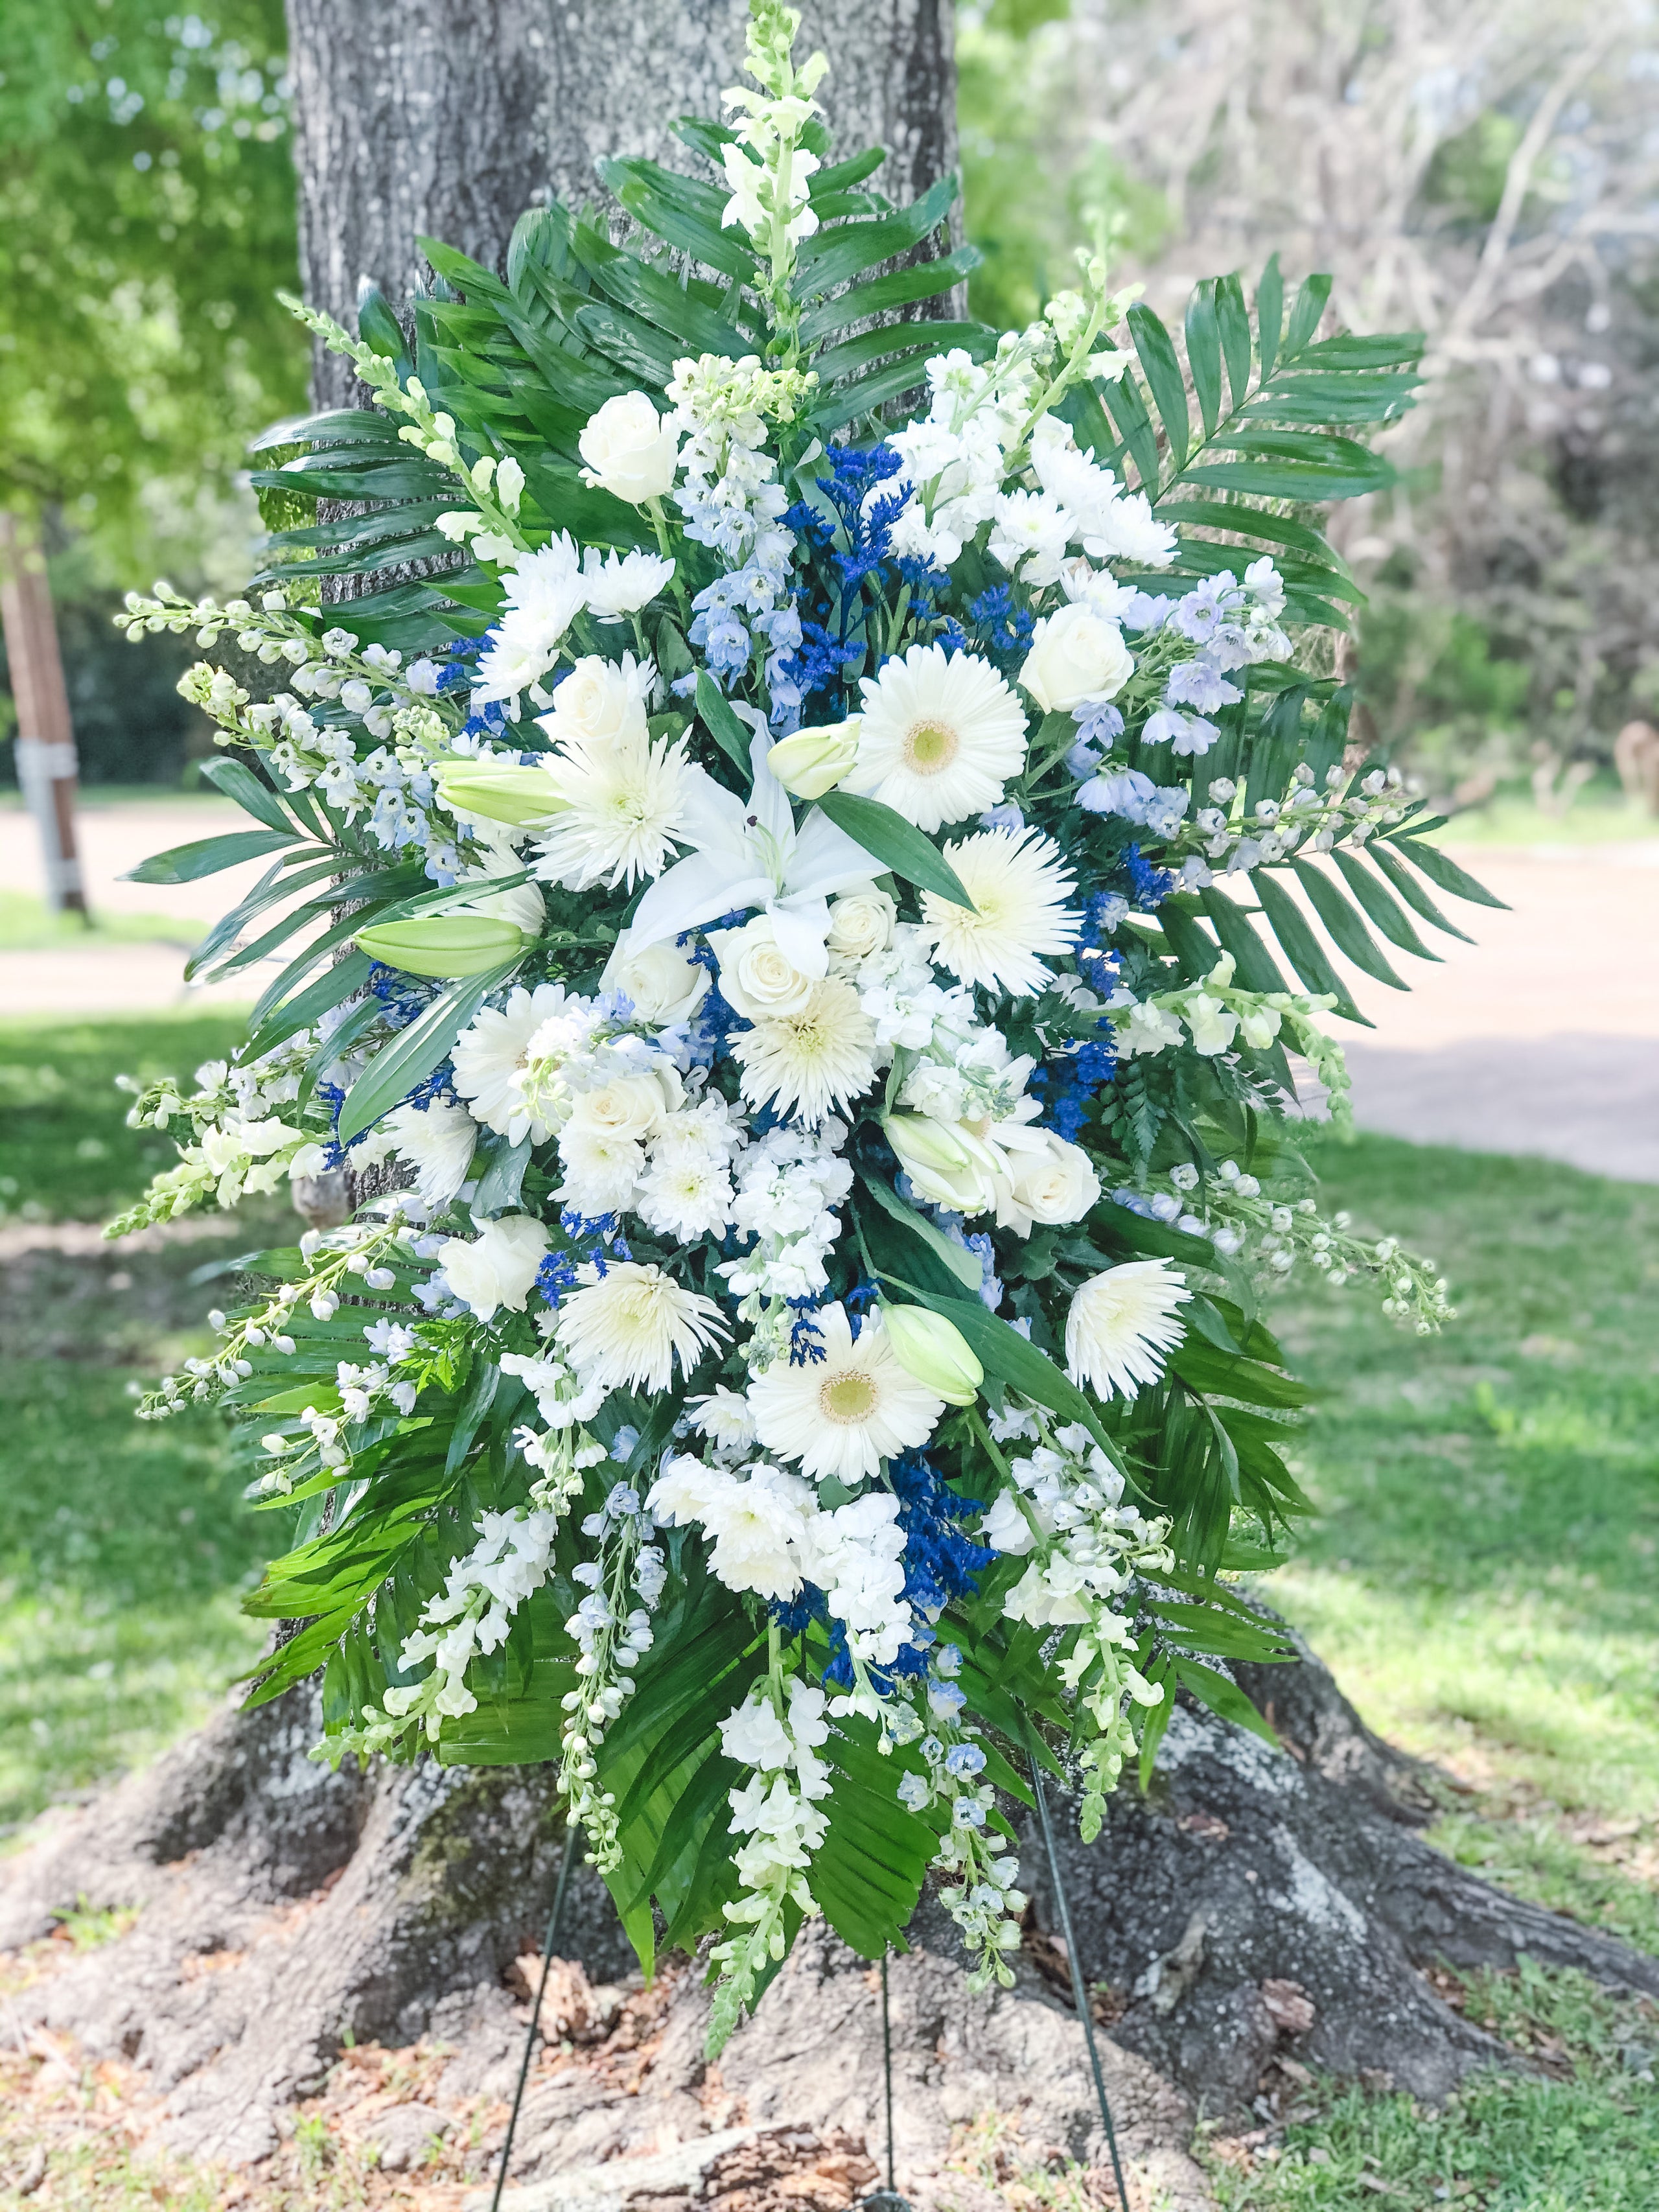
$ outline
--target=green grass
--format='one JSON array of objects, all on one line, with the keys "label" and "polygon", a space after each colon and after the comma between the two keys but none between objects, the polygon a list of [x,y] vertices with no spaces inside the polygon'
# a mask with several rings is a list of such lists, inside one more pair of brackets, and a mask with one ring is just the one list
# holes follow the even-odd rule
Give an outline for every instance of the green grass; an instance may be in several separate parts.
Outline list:
[{"label": "green grass", "polygon": [[100,910],[89,921],[72,914],[54,914],[41,899],[27,894],[0,891],[0,951],[64,949],[115,943],[161,943],[185,949],[195,945],[206,933],[209,924],[198,919],[145,915],[112,914]]},{"label": "green grass", "polygon": [[153,1174],[173,1163],[176,1150],[163,1130],[129,1131],[124,1121],[131,1099],[114,1086],[118,1073],[148,1082],[169,1074],[185,1079],[205,1060],[226,1055],[246,1028],[236,1009],[214,1008],[122,1021],[0,1021],[0,1123],[4,1128],[3,1172],[0,1172],[0,1220],[96,1220],[108,1217],[137,1194]]},{"label": "green grass", "polygon": [[1525,2063],[1512,2071],[1482,2071],[1437,2108],[1408,2096],[1317,2083],[1300,2100],[1279,2144],[1264,2157],[1215,2144],[1205,2156],[1221,2212],[1350,2212],[1357,2205],[1397,2206],[1425,2212],[1448,2202],[1480,2212],[1651,2212],[1659,2165],[1659,2092],[1654,2086],[1653,2055],[1659,2044],[1659,2014],[1651,2002],[1611,1993],[1575,1972],[1547,1973],[1525,1964],[1518,1974],[1460,1977],[1462,2010],[1509,2043]]}]

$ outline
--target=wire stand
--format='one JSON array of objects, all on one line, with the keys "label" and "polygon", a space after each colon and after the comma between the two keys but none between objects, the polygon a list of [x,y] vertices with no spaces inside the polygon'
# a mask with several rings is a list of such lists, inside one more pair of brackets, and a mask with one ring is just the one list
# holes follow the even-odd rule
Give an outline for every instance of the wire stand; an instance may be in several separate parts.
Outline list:
[{"label": "wire stand", "polygon": [[1069,1968],[1075,2007],[1084,2030],[1093,2079],[1122,2212],[1129,2212],[1129,2202],[1095,2034],[1093,2020],[1080,1964],[1039,1765],[1027,1723],[1027,1752],[1032,1789],[1048,1859]]},{"label": "wire stand", "polygon": [[499,2212],[524,2094],[540,2027],[541,2011],[560,1926],[577,1835],[576,1823],[568,1820],[565,1843],[547,1928],[535,1996],[491,2203],[491,2212]]}]

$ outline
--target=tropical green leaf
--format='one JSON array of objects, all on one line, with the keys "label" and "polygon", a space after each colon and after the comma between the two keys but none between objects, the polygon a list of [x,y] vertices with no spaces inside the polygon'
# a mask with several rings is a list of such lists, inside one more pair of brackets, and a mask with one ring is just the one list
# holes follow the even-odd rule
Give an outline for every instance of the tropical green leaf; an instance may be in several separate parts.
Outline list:
[{"label": "tropical green leaf", "polygon": [[1222,394],[1222,360],[1215,278],[1200,281],[1190,297],[1186,313],[1185,330],[1188,361],[1206,438],[1214,437],[1220,414]]},{"label": "tropical green leaf", "polygon": [[1469,902],[1506,911],[1507,903],[1498,898],[1438,848],[1398,833],[1388,840],[1394,848],[1441,889]]},{"label": "tropical green leaf", "polygon": [[707,668],[698,671],[695,696],[699,717],[745,778],[750,774],[753,733],[738,717]]},{"label": "tropical green leaf", "polygon": [[1475,941],[1449,921],[1417,878],[1395,857],[1385,845],[1373,839],[1366,848],[1368,856],[1402,898],[1421,918],[1442,931],[1468,944]]},{"label": "tropical green leaf", "polygon": [[1424,942],[1398,902],[1364,866],[1358,854],[1339,847],[1330,855],[1340,873],[1374,926],[1395,945],[1428,961],[1440,959]]},{"label": "tropical green leaf", "polygon": [[927,836],[884,802],[834,789],[822,796],[816,804],[828,817],[896,876],[973,912],[973,902],[945,857]]},{"label": "tropical green leaf", "polygon": [[803,343],[810,345],[845,326],[931,298],[963,282],[981,262],[983,256],[973,246],[963,246],[935,259],[927,260],[860,283],[806,309],[801,316],[800,332]]},{"label": "tropical green leaf", "polygon": [[356,1081],[343,1104],[337,1134],[342,1145],[367,1130],[402,1100],[442,1061],[490,992],[506,980],[518,963],[509,963],[489,973],[450,985],[416,1021],[386,1045]]},{"label": "tropical green leaf", "polygon": [[1325,927],[1345,956],[1368,974],[1399,990],[1408,988],[1376,945],[1359,913],[1331,878],[1308,862],[1295,859],[1291,863],[1293,872]]},{"label": "tropical green leaf", "polygon": [[1128,326],[1167,436],[1174,470],[1182,471],[1187,459],[1189,441],[1189,422],[1185,386],[1175,346],[1165,326],[1151,308],[1139,301],[1128,309]]},{"label": "tropical green leaf", "polygon": [[1314,994],[1331,994],[1336,1000],[1335,1012],[1366,1027],[1375,1026],[1358,1011],[1302,914],[1289,896],[1265,868],[1254,871],[1250,879],[1271,928],[1305,988]]},{"label": "tropical green leaf", "polygon": [[234,831],[177,847],[145,860],[120,879],[137,883],[176,884],[194,881],[252,859],[259,858],[297,842],[298,831],[287,829]]}]

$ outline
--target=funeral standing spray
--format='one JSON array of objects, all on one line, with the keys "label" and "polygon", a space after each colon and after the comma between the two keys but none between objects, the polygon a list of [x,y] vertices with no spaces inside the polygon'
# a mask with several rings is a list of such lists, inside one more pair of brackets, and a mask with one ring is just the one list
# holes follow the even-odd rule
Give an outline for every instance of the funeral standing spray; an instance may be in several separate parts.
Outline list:
[{"label": "funeral standing spray", "polygon": [[710,1937],[717,2046],[813,1912],[868,1957],[898,1942],[931,1874],[985,1982],[1006,1981],[1024,1903],[1008,1818],[1028,1752],[1076,1778],[1085,1838],[1128,1759],[1147,1772],[1180,1690],[1264,1730],[1227,1668],[1279,1649],[1235,1577],[1271,1563],[1302,1500],[1285,1456],[1298,1387],[1257,1310],[1260,1285],[1297,1266],[1380,1280],[1386,1309],[1426,1331],[1447,1311],[1431,1265],[1324,1218],[1291,1140],[1298,1059],[1343,1111],[1344,1073],[1325,1018],[1356,1015],[1326,945],[1382,979],[1446,921],[1432,892],[1486,896],[1431,845],[1396,776],[1351,757],[1330,642],[1358,595],[1316,511],[1389,481],[1368,440],[1411,404],[1416,338],[1324,334],[1329,281],[1200,283],[1177,342],[1094,253],[1028,330],[929,319],[975,258],[939,246],[952,183],[900,210],[878,192],[879,150],[834,158],[786,8],[754,0],[747,72],[725,122],[678,125],[714,182],[630,159],[602,165],[632,233],[556,204],[522,219],[501,278],[440,244],[406,324],[368,290],[356,336],[299,307],[374,402],[273,432],[255,483],[287,520],[245,599],[131,599],[130,632],[191,630],[271,670],[268,698],[206,661],[183,684],[219,726],[214,780],[255,825],[147,863],[143,880],[176,882],[258,856],[269,870],[193,957],[196,975],[271,976],[233,1060],[141,1095],[135,1118],[184,1132],[179,1159],[116,1230],[342,1169],[375,1197],[254,1264],[261,1287],[144,1411],[216,1398],[233,1409],[254,1497],[297,1522],[249,1609],[301,1626],[258,1669],[256,1702],[323,1669],[324,1754],[558,1764],[559,1788],[642,1956]]}]

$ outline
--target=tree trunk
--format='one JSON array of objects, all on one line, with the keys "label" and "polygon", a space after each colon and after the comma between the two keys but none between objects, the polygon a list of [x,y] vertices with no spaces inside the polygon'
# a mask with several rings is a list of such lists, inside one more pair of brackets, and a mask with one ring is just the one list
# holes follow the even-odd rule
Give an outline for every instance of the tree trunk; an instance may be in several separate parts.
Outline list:
[{"label": "tree trunk", "polygon": [[[465,9],[432,0],[288,0],[300,190],[301,259],[307,298],[353,329],[359,278],[370,276],[396,305],[414,293],[423,270],[416,238],[431,234],[499,270],[514,223],[526,206],[556,195],[577,205],[603,198],[593,166],[603,156],[647,155],[688,171],[699,164],[667,127],[681,114],[718,115],[722,88],[739,82],[747,0],[486,0]],[[879,142],[890,150],[878,184],[902,204],[956,165],[952,0],[808,0],[798,51],[823,46],[833,64],[819,97],[843,152]],[[319,355],[313,380],[318,405],[345,404],[354,383],[346,363]]]},{"label": "tree trunk", "polygon": [[[34,1941],[65,1905],[141,1907],[129,1931],[90,1953],[51,1946],[61,1966],[13,2001],[21,2022],[72,2034],[92,2057],[125,2056],[149,2071],[134,2118],[173,2149],[245,2166],[270,2158],[331,2075],[340,2130],[441,2132],[484,2100],[483,2131],[453,2171],[482,2179],[498,2147],[527,2015],[514,1962],[538,1948],[560,1845],[549,1769],[469,1771],[421,1765],[331,1776],[305,1756],[317,1726],[314,1692],[301,1689],[252,1716],[231,1715],[74,1818],[0,1873],[0,1948]],[[1510,2053],[1441,2000],[1422,1971],[1434,1965],[1513,1966],[1519,1954],[1659,1996],[1659,1960],[1487,1886],[1422,1841],[1422,1771],[1367,1732],[1319,1662],[1308,1656],[1248,1681],[1273,1707],[1286,1749],[1276,1753],[1198,1707],[1176,1713],[1146,1798],[1126,1786],[1097,1845],[1061,1844],[1075,1930],[1105,2031],[1107,2081],[1133,2171],[1179,2208],[1206,2201],[1186,2152],[1194,2112],[1240,2115],[1308,2063],[1435,2096]],[[564,1922],[558,2002],[522,2119],[514,2174],[532,2183],[647,2148],[668,2159],[617,2169],[617,2194],[696,2195],[706,2166],[753,2212],[755,2169],[849,2172],[883,2154],[880,2014],[873,1974],[821,1927],[812,1928],[714,2070],[699,2057],[708,1998],[695,1973],[673,1967],[643,1991],[603,1887],[579,1868]],[[1100,2161],[1103,2148],[1038,1839],[1024,1832],[1021,1863],[1033,1902],[1014,1990],[970,1996],[952,1927],[927,1902],[891,1977],[899,2184],[916,2203],[991,2212],[958,2174],[944,2172],[952,2129],[993,2108],[1018,2118],[1027,2148]],[[371,2044],[406,2046],[426,2036],[452,2054],[402,2118],[339,2104]],[[827,2181],[806,2204],[845,2205]],[[517,2212],[551,2202],[527,2189]]]}]

